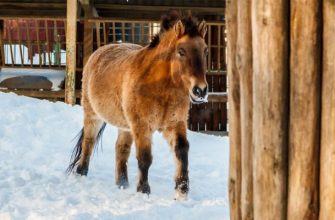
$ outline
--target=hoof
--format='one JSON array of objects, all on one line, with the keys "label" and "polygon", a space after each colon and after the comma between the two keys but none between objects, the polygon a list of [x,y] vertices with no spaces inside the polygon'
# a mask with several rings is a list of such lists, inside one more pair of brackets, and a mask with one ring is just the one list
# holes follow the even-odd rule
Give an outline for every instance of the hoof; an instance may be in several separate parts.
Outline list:
[{"label": "hoof", "polygon": [[83,167],[79,165],[78,166],[76,170],[76,173],[83,176],[83,175],[86,176],[87,176],[88,172],[88,168],[87,167]]},{"label": "hoof", "polygon": [[137,188],[137,192],[145,193],[146,194],[150,194],[151,190],[150,192],[150,187],[148,183],[146,182],[147,183],[138,184]]},{"label": "hoof", "polygon": [[188,193],[187,192],[185,193],[184,191],[184,193],[178,190],[176,190],[175,193],[175,200],[179,201],[183,201],[187,200]]},{"label": "hoof", "polygon": [[120,179],[116,181],[116,185],[117,185],[119,189],[125,189],[129,188],[129,183],[127,178],[120,178]]}]

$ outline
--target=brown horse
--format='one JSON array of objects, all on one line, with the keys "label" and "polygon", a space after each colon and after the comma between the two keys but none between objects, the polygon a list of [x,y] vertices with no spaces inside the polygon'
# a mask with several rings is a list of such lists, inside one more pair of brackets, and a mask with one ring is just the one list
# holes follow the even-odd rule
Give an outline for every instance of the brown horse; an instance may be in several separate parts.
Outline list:
[{"label": "brown horse", "polygon": [[84,125],[77,145],[74,150],[68,171],[72,171],[77,165],[76,172],[81,175],[87,175],[91,153],[107,122],[119,128],[118,138],[116,144],[116,184],[120,187],[128,187],[127,162],[133,140],[135,141],[139,172],[137,191],[150,194],[150,187],[148,181],[148,171],[152,161],[151,146],[152,135],[156,130],[160,131],[174,150],[176,165],[175,189],[177,197],[185,198],[189,189],[188,166],[188,155],[189,145],[186,136],[188,114],[190,102],[195,103],[201,103],[207,101],[206,63],[207,47],[204,40],[207,28],[205,22],[197,22],[195,18],[188,17],[183,18],[165,17],[162,21],[160,33],[156,35],[148,46],[144,47],[133,44],[112,44],[101,47],[91,55],[83,71],[82,94],[82,104],[84,111]]}]

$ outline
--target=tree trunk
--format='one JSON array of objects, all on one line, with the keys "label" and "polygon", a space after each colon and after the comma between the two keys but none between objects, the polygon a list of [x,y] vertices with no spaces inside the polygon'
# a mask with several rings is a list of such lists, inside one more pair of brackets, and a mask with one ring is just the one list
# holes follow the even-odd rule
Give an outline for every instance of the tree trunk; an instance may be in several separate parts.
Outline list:
[{"label": "tree trunk", "polygon": [[288,18],[289,8],[288,1],[279,0],[279,1],[256,0],[252,2],[252,35],[253,57],[253,132],[254,156],[253,173],[254,219],[286,219],[287,197],[287,156],[288,134],[288,87],[289,83],[288,79],[289,67],[288,56],[289,58],[288,43]]},{"label": "tree trunk", "polygon": [[323,63],[322,61],[323,68],[322,97],[321,140],[320,174],[320,208],[319,219],[324,220],[333,219],[335,215],[335,43],[334,39],[335,33],[335,4],[334,0],[323,0]]},{"label": "tree trunk", "polygon": [[290,107],[289,170],[288,203],[288,219],[307,219],[312,220],[318,218],[318,172],[320,136],[320,110],[321,78],[320,51],[321,47],[320,26],[320,5],[318,0],[293,0],[291,3],[291,44],[290,67]]},{"label": "tree trunk", "polygon": [[237,72],[235,59],[236,55],[236,46],[237,28],[236,24],[237,14],[237,5],[235,0],[230,0],[232,1],[227,1],[227,23],[228,55],[228,64],[227,68],[230,88],[229,89],[229,118],[230,152],[229,182],[230,216],[232,220],[241,220],[241,208],[240,204],[241,194],[241,143],[240,110],[240,89],[238,72]]},{"label": "tree trunk", "polygon": [[251,26],[251,0],[237,0],[237,29],[238,27],[237,36],[237,49],[236,64],[240,79],[241,111],[241,175],[242,173],[241,182],[241,211],[242,219],[253,219],[253,188],[252,183],[253,179],[252,174],[252,156],[253,151],[252,140],[252,49]]}]

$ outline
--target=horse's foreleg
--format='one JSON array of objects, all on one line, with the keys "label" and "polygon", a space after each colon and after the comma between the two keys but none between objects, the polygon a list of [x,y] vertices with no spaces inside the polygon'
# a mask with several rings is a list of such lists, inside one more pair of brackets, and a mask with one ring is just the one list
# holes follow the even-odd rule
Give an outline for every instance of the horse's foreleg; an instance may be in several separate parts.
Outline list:
[{"label": "horse's foreleg", "polygon": [[136,149],[136,157],[138,161],[139,175],[139,179],[137,187],[137,191],[140,192],[150,194],[150,187],[148,181],[148,171],[150,166],[152,162],[151,145],[151,135],[153,135],[149,132],[146,132],[142,130],[133,130],[133,136],[135,141]]},{"label": "horse's foreleg", "polygon": [[126,188],[129,186],[127,170],[127,163],[129,156],[133,140],[130,132],[119,130],[118,132],[118,136],[116,144],[115,152],[116,170],[116,183],[120,188],[122,187]]},{"label": "horse's foreleg", "polygon": [[175,181],[176,199],[181,199],[186,198],[187,194],[189,190],[188,165],[188,158],[189,144],[186,137],[186,128],[184,129],[179,129],[179,131],[174,129],[168,130],[163,132],[164,137],[165,137],[171,146],[175,153],[176,169]]},{"label": "horse's foreleg", "polygon": [[82,151],[80,157],[79,163],[77,167],[76,172],[81,175],[87,175],[89,166],[90,157],[96,141],[97,136],[103,124],[103,121],[96,119],[85,117],[84,122],[84,133],[82,146]]}]

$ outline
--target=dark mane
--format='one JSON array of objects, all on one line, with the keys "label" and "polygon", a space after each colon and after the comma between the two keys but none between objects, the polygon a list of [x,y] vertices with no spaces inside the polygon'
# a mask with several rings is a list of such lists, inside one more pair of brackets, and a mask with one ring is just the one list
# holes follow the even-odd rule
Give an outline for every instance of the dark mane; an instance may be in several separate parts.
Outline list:
[{"label": "dark mane", "polygon": [[160,36],[165,32],[169,31],[176,24],[178,20],[181,20],[185,27],[185,35],[189,35],[191,37],[201,36],[201,35],[198,30],[198,25],[199,23],[197,18],[190,15],[185,16],[181,16],[180,13],[174,11],[167,15],[163,15],[161,19],[161,23],[160,32],[155,35],[152,39],[149,45],[149,48],[154,48],[159,44],[160,40]]}]

